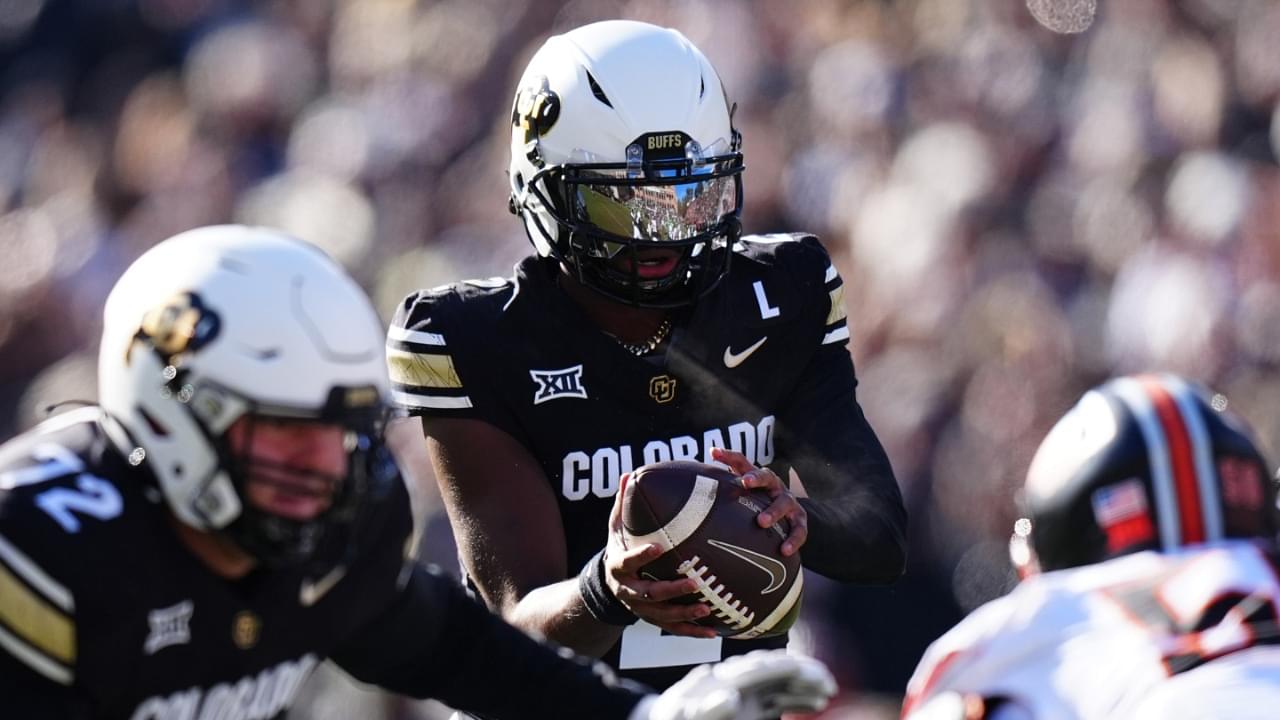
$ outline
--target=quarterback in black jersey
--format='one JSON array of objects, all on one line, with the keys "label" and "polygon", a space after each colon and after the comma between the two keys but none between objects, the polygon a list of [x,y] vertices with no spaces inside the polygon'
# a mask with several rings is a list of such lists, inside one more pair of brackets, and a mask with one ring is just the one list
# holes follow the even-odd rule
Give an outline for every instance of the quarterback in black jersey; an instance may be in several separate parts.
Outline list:
[{"label": "quarterback in black jersey", "polygon": [[[792,526],[780,552],[802,552],[805,568],[848,582],[890,583],[904,570],[906,513],[888,459],[857,404],[840,277],[818,239],[804,235],[740,236],[742,153],[719,78],[705,57],[678,32],[636,22],[613,21],[589,25],[549,39],[528,64],[512,113],[511,208],[520,216],[538,253],[517,264],[513,278],[463,282],[413,294],[399,307],[388,334],[388,362],[396,402],[423,419],[429,450],[454,528],[468,581],[481,598],[515,624],[607,661],[627,676],[665,687],[692,665],[764,647],[784,646],[786,638],[730,641],[690,622],[709,612],[703,603],[670,602],[693,591],[693,580],[657,582],[636,574],[658,548],[605,548],[621,476],[646,463],[679,458],[721,462],[775,498],[758,519],[766,527],[785,518]],[[797,499],[784,480],[794,468],[810,497]]]},{"label": "quarterback in black jersey", "polygon": [[[311,246],[262,228],[219,226],[190,231],[159,244],[130,267],[108,298],[100,359],[101,404],[67,412],[0,446],[0,715],[6,718],[171,720],[283,718],[313,667],[328,657],[355,677],[399,693],[439,700],[489,717],[687,720],[774,714],[779,707],[818,708],[835,687],[820,665],[774,654],[751,657],[729,672],[703,668],[660,697],[533,640],[467,597],[454,582],[414,562],[416,540],[407,489],[383,439],[388,407],[381,326],[366,296],[338,265]],[[728,700],[714,712],[698,701],[727,692]]]}]

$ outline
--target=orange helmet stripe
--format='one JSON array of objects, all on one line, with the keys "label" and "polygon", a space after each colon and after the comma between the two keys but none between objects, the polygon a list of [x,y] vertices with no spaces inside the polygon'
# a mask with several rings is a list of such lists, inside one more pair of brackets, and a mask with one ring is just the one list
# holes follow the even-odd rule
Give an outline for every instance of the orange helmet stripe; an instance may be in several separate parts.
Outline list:
[{"label": "orange helmet stripe", "polygon": [[1177,500],[1182,543],[1201,543],[1206,539],[1200,495],[1190,437],[1186,422],[1174,398],[1165,385],[1158,377],[1146,375],[1139,378],[1141,385],[1150,397],[1166,439]]}]

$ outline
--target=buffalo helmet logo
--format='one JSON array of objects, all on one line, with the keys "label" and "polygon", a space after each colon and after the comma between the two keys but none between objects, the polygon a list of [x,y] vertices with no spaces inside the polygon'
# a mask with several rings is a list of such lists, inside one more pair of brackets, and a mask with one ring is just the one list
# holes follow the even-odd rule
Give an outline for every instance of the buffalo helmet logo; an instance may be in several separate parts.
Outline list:
[{"label": "buffalo helmet logo", "polygon": [[197,294],[184,291],[174,296],[164,303],[145,313],[135,339],[148,344],[167,361],[178,355],[198,350],[216,337],[220,329],[220,317],[206,306]]},{"label": "buffalo helmet logo", "polygon": [[560,100],[557,94],[549,88],[546,78],[541,78],[540,82],[520,89],[515,100],[512,116],[513,127],[523,131],[523,142],[527,144],[550,131],[558,119],[560,111]]}]

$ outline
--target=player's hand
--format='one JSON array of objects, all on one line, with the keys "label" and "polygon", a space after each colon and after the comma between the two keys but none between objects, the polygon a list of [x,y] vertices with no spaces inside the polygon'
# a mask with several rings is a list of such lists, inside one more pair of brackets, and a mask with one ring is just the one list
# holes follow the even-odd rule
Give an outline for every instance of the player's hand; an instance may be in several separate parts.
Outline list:
[{"label": "player's hand", "polygon": [[836,683],[824,664],[812,658],[786,654],[784,650],[761,650],[729,658],[717,664],[699,666],[659,696],[642,701],[628,720],[758,720],[777,717],[785,712],[815,712],[823,709],[836,690]]},{"label": "player's hand", "polygon": [[688,577],[673,581],[656,580],[640,576],[640,569],[661,555],[663,551],[660,545],[647,544],[626,549],[622,540],[622,514],[623,492],[630,473],[622,475],[609,520],[609,539],[604,558],[606,583],[618,599],[639,618],[673,634],[693,637],[712,638],[718,636],[714,630],[696,625],[690,622],[710,614],[711,610],[703,603],[678,603],[670,601],[687,596],[696,591],[697,583]]},{"label": "player's hand", "polygon": [[780,548],[784,556],[791,556],[804,545],[808,537],[807,514],[804,508],[776,474],[768,468],[758,468],[741,453],[721,448],[712,448],[712,460],[726,464],[735,473],[740,476],[745,487],[766,490],[771,497],[771,504],[756,517],[760,527],[769,528],[780,520],[785,517],[790,523],[790,532]]}]

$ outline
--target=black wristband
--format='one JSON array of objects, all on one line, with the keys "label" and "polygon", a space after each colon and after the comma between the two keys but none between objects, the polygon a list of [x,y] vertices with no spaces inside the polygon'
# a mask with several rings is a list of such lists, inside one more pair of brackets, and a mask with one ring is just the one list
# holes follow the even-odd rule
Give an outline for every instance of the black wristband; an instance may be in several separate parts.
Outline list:
[{"label": "black wristband", "polygon": [[603,623],[619,626],[632,625],[638,619],[616,596],[609,588],[605,580],[604,552],[603,548],[585,564],[578,576],[580,592],[583,598],[585,606],[592,617]]}]

